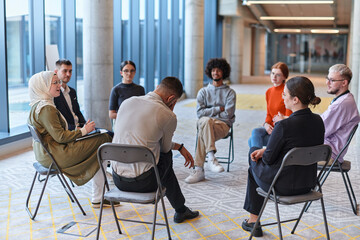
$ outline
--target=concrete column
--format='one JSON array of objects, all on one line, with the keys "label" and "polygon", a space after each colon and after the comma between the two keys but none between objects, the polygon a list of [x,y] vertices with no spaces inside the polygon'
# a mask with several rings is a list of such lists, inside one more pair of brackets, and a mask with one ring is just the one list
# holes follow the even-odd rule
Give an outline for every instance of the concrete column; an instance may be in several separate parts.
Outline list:
[{"label": "concrete column", "polygon": [[184,70],[184,81],[186,97],[195,98],[199,89],[203,86],[203,77],[204,69],[203,65],[204,45],[204,0],[185,0],[185,37]]},{"label": "concrete column", "polygon": [[253,41],[254,45],[253,58],[253,75],[257,75],[260,76],[264,75],[265,67],[265,56],[266,52],[265,45],[266,47],[265,40],[265,29],[259,28],[255,28],[253,37],[254,37]]},{"label": "concrete column", "polygon": [[242,79],[243,68],[243,64],[244,32],[244,27],[243,18],[241,17],[233,17],[232,19],[231,32],[231,38],[230,59],[231,73],[230,78],[232,83],[241,83]]},{"label": "concrete column", "polygon": [[108,115],[108,107],[110,91],[113,85],[113,0],[104,0],[100,1],[87,1],[84,5],[83,28],[83,41],[84,77],[85,114],[88,119],[95,121],[97,127],[111,129],[111,124]]},{"label": "concrete column", "polygon": [[360,91],[359,87],[360,75],[359,71],[360,65],[360,1],[353,1],[353,13],[351,25],[352,25],[352,30],[353,30],[351,35],[352,39],[351,54],[352,54],[351,58],[352,62],[351,65],[351,69],[353,73],[353,77],[351,83],[351,91],[357,101],[358,106],[359,108],[360,98]]}]

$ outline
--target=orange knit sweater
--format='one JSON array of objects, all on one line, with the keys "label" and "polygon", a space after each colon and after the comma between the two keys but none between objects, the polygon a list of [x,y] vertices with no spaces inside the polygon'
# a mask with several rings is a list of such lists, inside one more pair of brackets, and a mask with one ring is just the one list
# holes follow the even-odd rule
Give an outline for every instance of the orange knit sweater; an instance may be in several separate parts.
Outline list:
[{"label": "orange knit sweater", "polygon": [[273,126],[274,126],[273,120],[272,120],[274,116],[278,114],[278,111],[286,116],[287,116],[291,115],[292,111],[289,111],[291,110],[285,108],[285,106],[284,102],[282,98],[282,94],[284,89],[285,84],[284,83],[279,86],[275,87],[276,86],[269,88],[266,92],[267,111],[267,115],[265,121],[265,122]]}]

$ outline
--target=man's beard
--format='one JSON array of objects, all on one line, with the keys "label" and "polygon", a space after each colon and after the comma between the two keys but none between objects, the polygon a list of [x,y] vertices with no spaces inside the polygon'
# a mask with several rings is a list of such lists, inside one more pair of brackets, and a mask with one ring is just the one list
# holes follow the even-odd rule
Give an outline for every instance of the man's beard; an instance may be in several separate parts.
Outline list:
[{"label": "man's beard", "polygon": [[212,79],[217,82],[221,80],[221,78],[217,79]]},{"label": "man's beard", "polygon": [[335,94],[336,95],[339,91],[339,89],[335,89],[331,90],[328,90],[327,93],[330,94]]}]

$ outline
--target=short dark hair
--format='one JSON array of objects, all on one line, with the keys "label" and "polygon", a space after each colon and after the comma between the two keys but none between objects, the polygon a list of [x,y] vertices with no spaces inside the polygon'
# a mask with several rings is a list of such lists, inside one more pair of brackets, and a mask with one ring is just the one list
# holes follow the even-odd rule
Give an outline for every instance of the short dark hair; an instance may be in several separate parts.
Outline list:
[{"label": "short dark hair", "polygon": [[205,70],[205,74],[211,79],[212,79],[211,72],[213,68],[220,68],[223,74],[223,79],[225,79],[229,77],[230,76],[231,68],[228,62],[223,58],[212,58],[207,62]]},{"label": "short dark hair", "polygon": [[58,59],[60,60],[56,61],[56,67],[60,68],[62,64],[63,65],[72,66],[72,64],[70,60],[66,59]]},{"label": "short dark hair", "polygon": [[129,64],[133,66],[135,69],[136,71],[136,66],[134,62],[130,60],[125,60],[127,61],[123,61],[120,65],[120,71],[122,71],[122,70],[125,66]]},{"label": "short dark hair", "polygon": [[274,64],[271,68],[271,70],[274,69],[280,69],[282,73],[286,79],[288,78],[289,74],[288,66],[284,63],[282,62],[278,62]]},{"label": "short dark hair", "polygon": [[290,96],[295,97],[296,97],[300,100],[302,104],[307,105],[311,104],[315,106],[321,102],[321,100],[319,97],[315,96],[315,92],[313,83],[307,78],[303,76],[297,76],[288,80],[285,84],[287,89],[289,90]]},{"label": "short dark hair", "polygon": [[159,85],[159,87],[164,88],[169,91],[173,94],[178,98],[180,98],[183,92],[183,86],[181,82],[178,78],[169,76],[164,78]]}]

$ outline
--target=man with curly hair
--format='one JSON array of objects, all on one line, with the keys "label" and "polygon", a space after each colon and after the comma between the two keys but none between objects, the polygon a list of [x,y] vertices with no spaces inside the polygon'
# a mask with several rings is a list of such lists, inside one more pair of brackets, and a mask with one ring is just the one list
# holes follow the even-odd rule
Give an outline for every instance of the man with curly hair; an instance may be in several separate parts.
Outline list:
[{"label": "man with curly hair", "polygon": [[231,69],[230,66],[226,60],[222,58],[213,58],[208,61],[205,71],[205,73],[212,81],[208,86],[201,88],[197,95],[197,117],[198,115],[197,128],[198,132],[197,137],[197,143],[195,159],[195,166],[190,175],[185,180],[186,183],[195,183],[205,179],[204,166],[205,159],[207,154],[208,166],[211,171],[219,173],[224,171],[224,169],[218,162],[215,156],[216,151],[215,142],[216,141],[226,136],[235,120],[235,114],[236,95],[235,91],[225,84],[224,85],[223,80],[229,77]]}]

